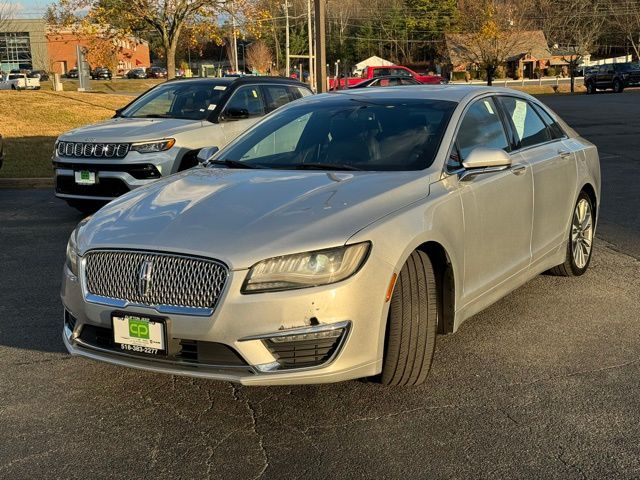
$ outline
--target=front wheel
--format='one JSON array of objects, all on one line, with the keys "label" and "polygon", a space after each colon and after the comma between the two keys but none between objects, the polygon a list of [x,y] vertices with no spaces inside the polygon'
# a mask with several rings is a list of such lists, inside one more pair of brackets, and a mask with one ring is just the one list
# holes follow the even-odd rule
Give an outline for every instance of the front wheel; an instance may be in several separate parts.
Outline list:
[{"label": "front wheel", "polygon": [[587,94],[592,94],[596,93],[596,91],[595,86],[593,82],[589,82],[586,84],[586,88]]},{"label": "front wheel", "polygon": [[399,386],[418,385],[424,382],[428,375],[434,354],[437,329],[437,301],[435,277],[430,259],[424,252],[414,250],[400,272],[390,303],[383,367],[380,379],[382,384]]},{"label": "front wheel", "polygon": [[613,91],[616,93],[622,93],[622,92],[624,89],[622,82],[620,80],[616,79],[613,84]]},{"label": "front wheel", "polygon": [[561,264],[551,269],[550,273],[561,276],[579,276],[585,273],[590,263],[592,253],[594,229],[594,217],[592,201],[585,192],[581,192],[576,203],[572,216],[570,234],[567,244],[565,261]]}]

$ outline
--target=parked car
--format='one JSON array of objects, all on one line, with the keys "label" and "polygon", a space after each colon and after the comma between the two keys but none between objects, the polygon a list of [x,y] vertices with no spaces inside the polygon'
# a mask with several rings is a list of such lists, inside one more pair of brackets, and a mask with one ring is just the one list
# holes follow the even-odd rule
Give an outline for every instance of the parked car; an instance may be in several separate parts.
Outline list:
[{"label": "parked car", "polygon": [[423,84],[440,84],[444,83],[444,79],[438,75],[422,75],[406,67],[402,66],[393,65],[391,66],[369,66],[364,69],[360,77],[341,77],[337,83],[335,79],[330,79],[330,88],[344,88],[356,85],[364,80],[382,76],[409,77],[413,78]]},{"label": "parked car", "polygon": [[145,93],[117,112],[115,117],[108,121],[75,129],[62,135],[58,139],[53,159],[55,171],[55,195],[68,201],[70,205],[82,210],[96,209],[96,201],[106,202],[130,190],[165,176],[197,165],[197,155],[200,149],[212,142],[221,146],[225,145],[266,114],[289,102],[311,94],[308,87],[296,81],[274,77],[188,79],[163,83]]},{"label": "parked car", "polygon": [[23,73],[10,73],[4,81],[0,82],[0,90],[38,90],[41,88],[39,78],[32,78]]},{"label": "parked car", "polygon": [[371,79],[365,80],[355,85],[350,86],[349,89],[360,88],[381,87],[398,86],[417,85],[421,85],[421,83],[415,79],[411,77],[405,76],[384,76],[380,77],[375,77]]},{"label": "parked car", "polygon": [[50,79],[49,75],[46,71],[42,70],[35,70],[30,72],[28,75],[31,78],[37,78],[41,81],[47,81]]},{"label": "parked car", "polygon": [[129,70],[126,75],[127,78],[132,79],[145,79],[146,77],[146,72],[144,68],[135,68],[130,70]]},{"label": "parked car", "polygon": [[146,69],[146,78],[167,78],[167,71],[165,68],[157,67],[151,67]]},{"label": "parked car", "polygon": [[589,94],[593,94],[598,90],[612,89],[615,93],[621,93],[625,88],[640,85],[640,65],[633,63],[621,63],[619,64],[607,64],[598,66],[597,69],[592,70],[585,73],[584,84]]},{"label": "parked car", "polygon": [[94,79],[106,79],[111,80],[112,78],[112,73],[110,69],[106,67],[98,67],[91,71],[91,78]]},{"label": "parked car", "polygon": [[119,198],[79,225],[69,239],[63,277],[64,341],[69,352],[110,363],[159,372],[189,375],[253,385],[316,383],[374,376],[387,385],[416,385],[426,380],[434,353],[437,333],[454,332],[467,319],[545,270],[568,277],[583,275],[589,265],[600,197],[600,173],[597,149],[533,97],[513,90],[459,85],[428,88],[364,89],[308,97],[277,110],[222,150],[212,147],[199,153],[208,165],[151,184]]},{"label": "parked car", "polygon": [[66,73],[66,77],[69,78],[77,78],[79,77],[79,73],[78,70],[74,68],[75,69],[71,69]]}]

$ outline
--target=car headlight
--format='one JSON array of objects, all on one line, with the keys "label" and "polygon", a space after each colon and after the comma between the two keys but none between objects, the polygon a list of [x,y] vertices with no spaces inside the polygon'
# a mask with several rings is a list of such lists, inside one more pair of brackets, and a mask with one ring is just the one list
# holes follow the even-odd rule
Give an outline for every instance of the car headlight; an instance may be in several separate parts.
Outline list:
[{"label": "car headlight", "polygon": [[66,265],[72,273],[76,276],[78,276],[78,267],[80,259],[79,252],[77,246],[77,238],[79,230],[90,220],[91,216],[89,216],[82,220],[76,227],[71,234],[68,241],[66,251]]},{"label": "car headlight", "polygon": [[275,257],[259,262],[251,268],[242,288],[242,293],[253,293],[294,289],[331,284],[345,279],[356,273],[363,264],[370,249],[370,242],[356,244],[297,254]]},{"label": "car headlight", "polygon": [[131,151],[135,151],[141,153],[151,153],[164,151],[170,149],[175,143],[175,139],[171,138],[160,141],[147,142],[139,143],[135,143],[131,145]]}]

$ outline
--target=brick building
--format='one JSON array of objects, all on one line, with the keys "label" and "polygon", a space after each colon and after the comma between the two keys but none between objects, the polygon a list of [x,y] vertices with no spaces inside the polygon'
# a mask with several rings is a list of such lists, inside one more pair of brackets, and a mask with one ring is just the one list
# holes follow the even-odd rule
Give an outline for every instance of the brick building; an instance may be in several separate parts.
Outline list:
[{"label": "brick building", "polygon": [[[97,48],[96,36],[82,35],[72,31],[60,31],[54,32],[50,31],[47,35],[47,41],[50,70],[55,73],[65,74],[68,70],[76,67],[76,46],[80,45],[89,51],[89,60],[91,48]],[[109,42],[108,48],[112,48],[117,57],[117,71],[121,73],[135,67],[150,67],[150,61],[149,44],[145,41],[131,37],[124,40],[118,39],[100,40],[104,42]],[[91,65],[95,67],[102,65]]]}]

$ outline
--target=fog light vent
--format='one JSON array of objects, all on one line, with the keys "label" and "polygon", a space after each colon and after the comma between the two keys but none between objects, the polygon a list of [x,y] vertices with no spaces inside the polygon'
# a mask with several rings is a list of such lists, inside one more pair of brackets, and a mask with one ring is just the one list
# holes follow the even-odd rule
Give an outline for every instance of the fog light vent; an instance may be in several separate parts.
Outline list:
[{"label": "fog light vent", "polygon": [[340,328],[322,329],[294,334],[273,336],[263,340],[266,346],[275,358],[281,369],[301,368],[317,366],[329,361],[337,352],[345,336],[347,329],[346,325]]}]

